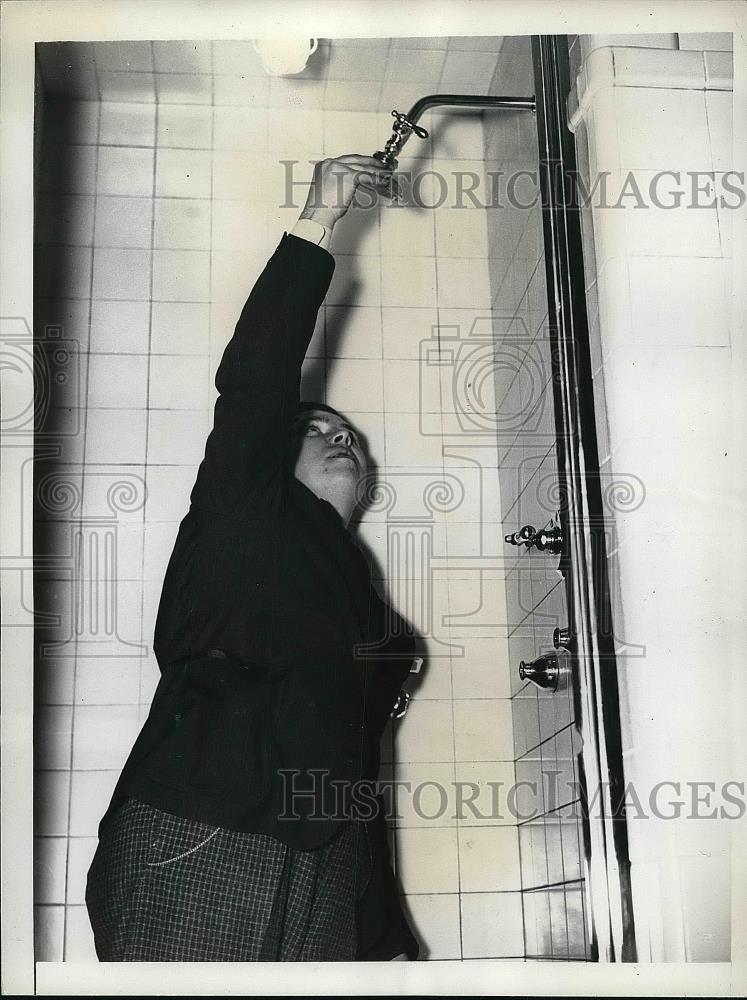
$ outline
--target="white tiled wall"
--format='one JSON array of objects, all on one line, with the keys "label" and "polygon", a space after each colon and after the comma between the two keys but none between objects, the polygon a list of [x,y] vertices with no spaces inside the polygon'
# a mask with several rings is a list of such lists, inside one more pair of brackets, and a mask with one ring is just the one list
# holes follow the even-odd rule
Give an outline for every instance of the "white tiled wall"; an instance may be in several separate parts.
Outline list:
[{"label": "white tiled wall", "polygon": [[[132,49],[95,44],[88,63],[67,74],[46,67],[47,83],[90,99],[52,108],[40,176],[42,264],[39,269],[37,322],[60,323],[81,345],[82,386],[70,405],[83,421],[74,461],[85,463],[82,505],[71,514],[52,514],[61,548],[77,517],[111,517],[106,491],[125,477],[140,500],[120,490],[117,515],[118,629],[103,651],[84,632],[73,647],[39,667],[39,802],[38,958],[92,959],[92,941],[83,904],[83,885],[99,821],[159,676],[150,646],[161,579],[208,432],[215,370],[250,287],[299,207],[284,207],[285,160],[297,159],[295,197],[302,204],[311,158],[379,148],[389,135],[388,113],[446,82],[457,90],[487,90],[500,39],[402,40],[322,47],[326,63],[297,80],[269,79],[259,71],[250,43],[160,43]],[[430,634],[431,662],[385,756],[394,759],[394,777],[420,788],[422,818],[405,792],[398,794],[396,861],[408,907],[429,959],[522,956],[517,830],[507,818],[453,817],[453,781],[513,781],[513,752],[501,551],[502,533],[496,440],[458,430],[451,369],[421,365],[421,340],[439,350],[438,325],[462,338],[490,312],[485,210],[452,207],[457,172],[472,171],[484,192],[483,134],[479,115],[433,116],[423,123],[433,131],[430,143],[412,138],[401,168],[424,167],[445,179],[447,199],[439,209],[383,206],[373,214],[354,209],[334,233],[336,272],[304,367],[303,394],[340,408],[364,431],[383,479],[396,489],[396,510],[372,509],[356,529],[400,597],[400,608]],[[388,564],[387,540],[394,518],[420,532],[425,518],[432,535],[433,572],[416,562]],[[62,570],[43,591],[70,600]],[[428,804],[436,780],[444,786],[450,807]],[[446,422],[450,449],[442,453]],[[61,227],[59,205],[71,222]],[[70,414],[58,404],[58,422]]]},{"label": "white tiled wall", "polygon": [[[567,805],[576,795],[567,785],[577,779],[573,732],[575,717],[572,694],[567,686],[556,692],[543,691],[518,677],[520,660],[530,661],[550,648],[553,628],[567,626],[568,614],[558,557],[536,551],[503,547],[508,570],[505,582],[508,620],[514,756],[517,782],[536,782],[538,793],[523,811],[535,817],[519,825],[520,881],[523,922],[522,953],[532,960],[585,960],[592,936],[583,912],[583,844],[579,820],[569,816],[559,817],[558,806]],[[508,533],[526,524],[545,525],[556,515],[558,482],[542,217],[539,200],[518,194],[525,207],[509,202],[506,191],[506,207],[488,212],[489,261],[497,358],[495,387],[498,416],[502,515]],[[538,142],[533,115],[495,115],[485,124],[487,165],[507,177],[523,175],[533,180],[535,195],[538,191]],[[505,41],[494,89],[499,94],[518,87],[523,94],[532,90],[529,38],[512,38]],[[557,796],[544,793],[557,781]]]},{"label": "white tiled wall", "polygon": [[[733,514],[728,501],[734,417],[731,408],[731,336],[732,210],[688,207],[685,196],[682,207],[634,209],[595,208],[584,216],[590,315],[595,354],[594,377],[603,483],[636,481],[630,501],[608,511],[613,533],[610,544],[616,638],[618,650],[626,779],[634,782],[643,801],[656,781],[729,780],[734,769],[730,738],[730,669],[736,640],[729,627],[741,614],[734,604],[734,582],[717,535]],[[657,171],[725,171],[733,168],[730,78],[731,35],[679,35],[678,51],[634,53],[626,39],[607,38],[604,47],[586,60],[584,71],[594,95],[585,105],[581,78],[576,126],[580,165],[594,179],[607,169],[618,186],[629,173],[646,193]],[[728,823],[666,820],[629,821],[638,958],[643,961],[728,961],[730,956],[730,880]],[[671,683],[676,662],[684,666],[675,685]],[[582,39],[581,53],[592,50]]]}]

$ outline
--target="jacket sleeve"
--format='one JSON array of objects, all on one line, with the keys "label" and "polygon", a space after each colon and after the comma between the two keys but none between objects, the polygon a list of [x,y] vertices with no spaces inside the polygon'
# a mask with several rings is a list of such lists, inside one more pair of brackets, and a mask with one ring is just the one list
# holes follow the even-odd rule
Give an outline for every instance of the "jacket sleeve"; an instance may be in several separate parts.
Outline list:
[{"label": "jacket sleeve", "polygon": [[232,338],[225,350],[214,381],[219,393],[214,410],[214,422],[191,496],[192,505],[219,513],[245,515],[264,506],[279,495],[284,460],[288,451],[291,427],[299,402],[301,365],[334,270],[334,259],[327,251],[303,239],[286,233],[257,281],[241,313]]}]

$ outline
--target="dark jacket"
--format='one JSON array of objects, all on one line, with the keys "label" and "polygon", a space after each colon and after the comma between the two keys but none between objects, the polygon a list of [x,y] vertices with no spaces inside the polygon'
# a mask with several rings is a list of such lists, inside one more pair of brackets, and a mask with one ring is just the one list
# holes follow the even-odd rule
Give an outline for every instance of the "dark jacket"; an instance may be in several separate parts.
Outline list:
[{"label": "dark jacket", "polygon": [[[416,650],[414,637],[401,618],[381,600],[372,584],[368,563],[335,509],[295,478],[288,457],[291,426],[298,408],[301,365],[335,266],[331,254],[315,245],[286,233],[249,296],[218,370],[214,424],[166,574],[156,625],[154,647],[162,675],[147,721],[131,753],[103,824],[123,795],[133,794],[168,811],[239,830],[267,833],[295,847],[307,849],[324,843],[340,826],[339,787],[378,776],[380,738]],[[290,804],[286,791],[313,787],[317,793]],[[225,659],[206,656],[210,650],[223,651]]]}]

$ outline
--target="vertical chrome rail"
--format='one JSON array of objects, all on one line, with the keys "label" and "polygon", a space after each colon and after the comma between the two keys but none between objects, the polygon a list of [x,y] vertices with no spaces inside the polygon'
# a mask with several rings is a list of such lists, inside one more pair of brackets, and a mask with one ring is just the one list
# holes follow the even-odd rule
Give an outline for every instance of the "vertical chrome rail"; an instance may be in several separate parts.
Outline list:
[{"label": "vertical chrome rail", "polygon": [[561,567],[565,577],[578,678],[577,709],[583,744],[581,759],[586,791],[585,826],[587,894],[593,921],[592,944],[600,961],[636,961],[635,933],[631,898],[627,827],[624,810],[624,784],[617,670],[612,631],[603,505],[599,472],[579,208],[576,195],[574,138],[567,126],[566,100],[570,87],[566,36],[534,36],[532,42],[536,94],[542,203],[559,478],[563,505],[560,516],[565,541]]}]

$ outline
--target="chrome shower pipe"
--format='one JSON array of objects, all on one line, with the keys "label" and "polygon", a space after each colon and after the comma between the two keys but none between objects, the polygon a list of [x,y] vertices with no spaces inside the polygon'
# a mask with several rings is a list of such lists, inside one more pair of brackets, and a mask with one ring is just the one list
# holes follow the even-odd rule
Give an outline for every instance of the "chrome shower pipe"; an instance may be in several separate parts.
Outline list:
[{"label": "chrome shower pipe", "polygon": [[[409,121],[415,124],[426,111],[436,107],[459,107],[479,109],[497,109],[536,112],[536,101],[534,97],[493,96],[485,95],[433,94],[424,96],[415,103],[407,114]],[[399,148],[401,150],[411,133],[406,133]]]}]

